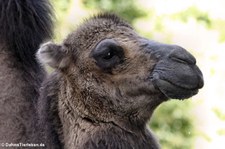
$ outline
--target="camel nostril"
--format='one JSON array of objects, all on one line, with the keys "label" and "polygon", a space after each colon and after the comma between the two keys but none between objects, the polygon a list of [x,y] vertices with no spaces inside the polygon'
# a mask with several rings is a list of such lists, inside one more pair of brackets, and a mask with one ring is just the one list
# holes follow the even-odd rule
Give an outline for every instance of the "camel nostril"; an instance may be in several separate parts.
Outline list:
[{"label": "camel nostril", "polygon": [[175,61],[181,63],[188,64],[190,63],[186,60],[176,57],[170,57],[171,59]]},{"label": "camel nostril", "polygon": [[178,46],[174,46],[174,51],[173,49],[169,55],[169,59],[170,57],[171,59],[180,63],[195,65],[196,64],[196,60],[189,52],[182,48]]}]

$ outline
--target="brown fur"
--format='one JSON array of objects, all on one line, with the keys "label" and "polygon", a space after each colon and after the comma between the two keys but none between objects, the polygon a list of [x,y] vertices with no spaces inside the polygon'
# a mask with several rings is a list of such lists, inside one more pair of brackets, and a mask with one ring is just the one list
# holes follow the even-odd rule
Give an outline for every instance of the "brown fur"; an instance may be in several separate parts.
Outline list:
[{"label": "brown fur", "polygon": [[0,2],[1,13],[0,18],[0,143],[44,143],[48,149],[81,149],[86,148],[93,149],[100,148],[123,149],[134,148],[159,149],[158,143],[146,125],[156,107],[161,103],[171,98],[182,99],[194,96],[203,85],[203,80],[201,72],[197,66],[195,58],[184,49],[178,46],[163,44],[146,39],[138,35],[129,24],[114,15],[108,14],[102,14],[89,19],[67,37],[62,44],[47,43],[41,46],[37,54],[39,61],[54,68],[55,72],[42,82],[45,76],[45,72],[35,58],[36,49],[42,41],[51,36],[52,23],[51,18],[51,10],[47,0],[12,0]]},{"label": "brown fur", "polygon": [[[54,128],[46,128],[45,132],[54,132],[58,134],[61,142],[66,149],[74,148],[78,149],[87,148],[145,148],[158,149],[159,147],[157,142],[146,126],[147,121],[149,120],[154,110],[161,102],[165,101],[169,98],[177,98],[182,99],[187,98],[197,93],[197,90],[203,86],[202,74],[195,64],[195,60],[193,56],[181,47],[170,45],[162,44],[148,40],[140,36],[125,22],[113,15],[107,14],[103,14],[88,20],[66,38],[62,44],[47,43],[40,48],[37,55],[40,61],[49,65],[56,69],[55,74],[48,79],[46,84],[57,84],[53,89],[42,94],[39,105],[51,104],[58,113],[53,114],[57,117],[59,125]],[[92,56],[96,49],[102,41],[108,43],[112,41],[123,50],[122,59],[109,68],[105,69],[108,66],[103,64],[99,65],[96,59]],[[51,118],[52,110],[47,110],[46,117]],[[54,95],[52,102],[46,101],[46,97],[51,97],[49,96]],[[187,71],[186,75],[179,69],[182,65]],[[192,79],[194,80],[186,83],[185,79]],[[55,120],[50,120],[49,123],[54,125]],[[176,70],[171,72],[170,67]],[[49,88],[43,87],[43,91]],[[58,93],[53,90],[57,88]],[[183,76],[184,80],[180,80]],[[179,88],[179,92],[175,91]],[[105,39],[111,39],[106,41]]]},{"label": "brown fur", "polygon": [[[1,118],[0,125],[0,141],[3,143],[24,143],[32,141],[32,137],[35,132],[38,137],[37,129],[35,124],[37,121],[37,117],[35,108],[35,104],[37,101],[39,87],[44,74],[43,70],[37,73],[31,69],[29,71],[24,69],[23,65],[14,58],[14,55],[9,52],[5,52],[5,47],[2,47],[0,55],[0,84],[1,88],[0,93],[0,120]],[[40,143],[37,136],[33,143]]]}]

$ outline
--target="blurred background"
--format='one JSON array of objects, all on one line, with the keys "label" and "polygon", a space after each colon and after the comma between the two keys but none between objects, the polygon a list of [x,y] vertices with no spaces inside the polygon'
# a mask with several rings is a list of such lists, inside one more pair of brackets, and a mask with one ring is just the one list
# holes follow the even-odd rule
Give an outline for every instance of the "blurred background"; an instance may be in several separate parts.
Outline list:
[{"label": "blurred background", "polygon": [[174,100],[164,103],[158,107],[149,123],[150,127],[158,138],[163,149],[225,149],[225,1],[223,0],[135,0],[52,0],[53,6],[55,10],[56,17],[55,24],[55,42],[60,42],[65,38],[67,34],[73,30],[87,18],[99,12],[103,11],[114,12],[129,22],[141,35],[160,42],[177,44],[189,50],[196,58],[197,62],[203,73],[205,82],[204,88],[200,90],[199,94],[188,100],[180,101]]}]

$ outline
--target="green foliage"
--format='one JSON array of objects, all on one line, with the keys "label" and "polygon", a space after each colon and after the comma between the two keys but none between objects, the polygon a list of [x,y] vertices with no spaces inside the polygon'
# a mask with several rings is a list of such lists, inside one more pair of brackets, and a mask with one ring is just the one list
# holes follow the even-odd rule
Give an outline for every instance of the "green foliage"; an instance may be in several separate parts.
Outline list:
[{"label": "green foliage", "polygon": [[146,12],[140,9],[137,4],[137,1],[133,0],[91,0],[93,1],[87,0],[83,0],[84,5],[90,9],[96,9],[102,11],[112,12],[117,14],[122,17],[126,19],[127,21],[132,23],[133,20],[140,17],[146,16]]},{"label": "green foliage", "polygon": [[54,10],[54,14],[56,18],[55,22],[54,23],[55,28],[54,29],[54,40],[57,41],[61,41],[62,39],[63,32],[65,32],[65,30],[69,28],[69,25],[65,23],[66,21],[66,17],[64,16],[67,16],[72,2],[72,0],[51,0],[51,2],[53,6]]},{"label": "green foliage", "polygon": [[71,0],[62,0],[64,1],[60,0],[51,0],[51,2],[54,6],[55,13],[56,12],[61,12],[56,14],[62,16],[67,12],[67,11],[69,7],[70,3],[71,5]]},{"label": "green foliage", "polygon": [[190,18],[194,18],[197,22],[204,24],[207,28],[217,30],[220,35],[220,42],[225,42],[225,27],[224,29],[225,24],[225,20],[218,19],[214,19],[210,17],[208,13],[200,10],[197,7],[193,6],[191,7],[190,7],[185,10],[175,14],[172,16],[174,19],[178,19],[184,22],[187,22]]},{"label": "green foliage", "polygon": [[62,12],[66,12],[68,10],[69,6],[69,5],[71,2],[71,0],[62,0],[64,1],[60,0],[51,0],[51,2],[54,6],[54,8],[56,11],[61,10]]},{"label": "green foliage", "polygon": [[220,39],[218,40],[221,42],[225,42],[225,20],[218,19],[214,19],[216,20],[213,20],[212,27],[210,28],[217,30],[218,31],[220,35]]},{"label": "green foliage", "polygon": [[165,103],[159,106],[158,108],[153,115],[153,116],[150,123],[150,127],[159,139],[161,145],[163,149],[191,149],[194,142],[193,138],[194,136],[194,131],[193,122],[190,111],[191,106],[194,106],[188,101],[184,101],[172,100],[170,101]]},{"label": "green foliage", "polygon": [[220,120],[225,121],[225,113],[224,113],[218,108],[214,108],[213,111],[214,113]]},{"label": "green foliage", "polygon": [[217,134],[221,136],[225,136],[225,129],[219,129],[218,131],[217,129]]},{"label": "green foliage", "polygon": [[[225,114],[221,109],[217,108],[214,108],[212,109],[214,113],[217,117],[219,119],[224,122],[225,120]],[[221,128],[217,130],[217,134],[220,136],[225,136],[225,128]]]},{"label": "green foliage", "polygon": [[177,19],[181,19],[182,21],[186,22],[189,20],[187,19],[193,18],[197,20],[199,22],[204,24],[208,27],[210,27],[212,22],[210,18],[209,19],[209,15],[205,12],[201,11],[197,8],[193,6],[185,10],[175,14],[174,15],[173,17]]}]

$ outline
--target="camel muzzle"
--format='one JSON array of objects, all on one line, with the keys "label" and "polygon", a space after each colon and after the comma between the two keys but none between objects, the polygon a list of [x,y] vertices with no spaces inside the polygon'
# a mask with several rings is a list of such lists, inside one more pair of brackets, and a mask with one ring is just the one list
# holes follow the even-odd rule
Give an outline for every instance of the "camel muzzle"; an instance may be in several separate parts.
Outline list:
[{"label": "camel muzzle", "polygon": [[198,93],[198,90],[203,87],[204,84],[203,77],[202,73],[196,64],[196,60],[193,55],[192,55],[186,50],[181,47],[176,45],[162,44],[157,42],[146,40],[144,45],[147,47],[143,49],[157,60],[153,71],[150,78],[154,85],[156,89],[160,90],[166,97],[176,99],[183,99],[188,98]]}]

